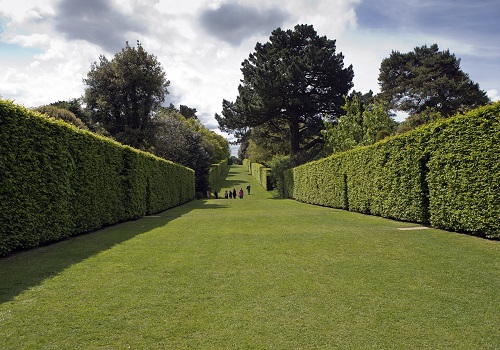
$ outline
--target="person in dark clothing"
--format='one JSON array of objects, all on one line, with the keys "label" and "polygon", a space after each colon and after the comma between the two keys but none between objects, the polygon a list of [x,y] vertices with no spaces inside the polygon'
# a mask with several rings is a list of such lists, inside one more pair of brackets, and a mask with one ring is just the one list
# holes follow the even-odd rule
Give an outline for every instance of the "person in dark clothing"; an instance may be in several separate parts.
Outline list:
[{"label": "person in dark clothing", "polygon": [[249,183],[246,188],[247,190],[248,195],[250,195],[250,191],[251,187]]},{"label": "person in dark clothing", "polygon": [[233,198],[236,199],[237,198],[237,194],[236,189],[233,189]]}]

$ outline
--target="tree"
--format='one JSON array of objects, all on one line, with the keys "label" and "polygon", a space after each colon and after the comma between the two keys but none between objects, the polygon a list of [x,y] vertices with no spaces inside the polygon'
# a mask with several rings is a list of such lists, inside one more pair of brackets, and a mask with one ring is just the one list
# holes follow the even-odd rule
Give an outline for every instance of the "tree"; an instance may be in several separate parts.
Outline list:
[{"label": "tree", "polygon": [[260,163],[262,164],[266,164],[273,158],[274,154],[271,150],[261,145],[256,143],[253,139],[249,139],[248,147],[246,153],[246,158],[252,162]]},{"label": "tree", "polygon": [[181,115],[183,115],[186,119],[195,118],[193,119],[198,119],[198,117],[196,115],[197,111],[195,108],[191,108],[187,106],[183,105],[180,105],[179,111]]},{"label": "tree", "polygon": [[400,134],[412,130],[418,126],[426,124],[430,122],[434,122],[444,118],[439,111],[427,107],[423,112],[415,113],[409,116],[398,126],[397,133]]},{"label": "tree", "polygon": [[206,128],[198,119],[190,118],[186,118],[186,122],[189,126],[193,132],[200,134],[203,144],[204,149],[208,152],[211,164],[219,163],[224,160],[228,159],[230,156],[230,151],[229,142],[222,136],[217,134],[213,131]]},{"label": "tree", "polygon": [[82,107],[82,98],[75,98],[67,101],[58,101],[50,104],[49,106],[55,107],[66,110],[74,114],[78,119],[82,121],[91,132],[96,133],[103,136],[109,137],[111,135],[104,128],[101,123],[94,123],[91,118],[90,113]]},{"label": "tree", "polygon": [[218,163],[230,157],[229,142],[220,135],[206,128],[199,120],[192,117],[188,118],[181,114],[180,111],[171,105],[168,109],[162,107],[158,110],[156,118],[156,132],[154,148],[154,154],[158,156],[188,167],[195,170],[195,187],[196,191],[204,193],[208,188],[208,174],[211,164]]},{"label": "tree", "polygon": [[279,28],[273,31],[268,43],[257,43],[254,51],[242,64],[243,78],[238,88],[239,93],[234,103],[224,99],[222,115],[215,114],[221,130],[235,133],[236,137],[241,141],[250,128],[262,126],[270,133],[280,135],[289,141],[290,152],[295,166],[310,159],[321,150],[324,140],[321,132],[324,120],[342,113],[343,98],[352,86],[353,73],[352,66],[344,68],[343,55],[336,53],[336,42],[325,37],[319,37],[311,25],[297,25],[294,29],[285,31]]},{"label": "tree", "polygon": [[331,150],[335,153],[351,149],[359,145],[370,145],[394,133],[397,123],[391,116],[388,109],[387,103],[374,98],[371,91],[365,95],[354,91],[350,96],[345,98],[345,104],[343,107],[346,112],[346,114],[337,118],[333,123],[326,123],[326,129],[324,133],[327,143],[327,148]]},{"label": "tree", "polygon": [[103,54],[99,58],[99,63],[94,62],[84,82],[88,87],[85,91],[84,101],[93,121],[100,124],[119,142],[148,151],[154,142],[155,111],[159,108],[164,101],[169,83],[159,62],[154,55],[148,54],[138,41],[136,48],[128,46],[128,41],[125,46],[110,62]]},{"label": "tree", "polygon": [[74,98],[67,101],[58,101],[50,104],[50,106],[54,106],[60,108],[65,109],[71,112],[79,119],[84,123],[92,130],[91,125],[90,114],[83,109],[81,104],[82,100],[81,98]]},{"label": "tree", "polygon": [[90,130],[85,123],[72,112],[66,109],[57,107],[53,105],[45,105],[38,107],[34,108],[33,110],[47,115],[55,119],[62,120],[77,127],[78,128],[84,130]]},{"label": "tree", "polygon": [[448,117],[463,109],[471,109],[488,103],[489,99],[484,91],[480,90],[479,85],[471,80],[468,75],[460,69],[460,60],[448,51],[439,51],[437,43],[429,47],[425,45],[421,47],[416,47],[413,52],[405,53],[393,51],[390,56],[382,61],[378,80],[381,88],[380,98],[388,102],[391,109],[408,112],[410,115],[423,112],[429,109],[439,112],[444,117]]},{"label": "tree", "polygon": [[210,160],[210,156],[204,147],[202,136],[194,131],[183,116],[177,111],[172,109],[162,108],[158,111],[154,153],[158,156],[163,158],[188,167],[195,171],[195,190],[201,192],[205,192],[208,187],[208,172],[211,164]]},{"label": "tree", "polygon": [[249,140],[247,139],[240,141],[240,146],[238,150],[238,158],[243,161],[243,160],[248,158],[247,153],[247,152],[249,145]]},{"label": "tree", "polygon": [[230,155],[230,151],[229,142],[223,137],[205,127],[196,115],[197,110],[195,108],[191,108],[181,104],[178,110],[172,103],[170,106],[166,108],[161,108],[163,114],[168,113],[175,115],[179,115],[183,117],[183,120],[192,132],[200,134],[203,144],[204,149],[208,152],[211,164],[219,163],[224,160],[229,159]]}]

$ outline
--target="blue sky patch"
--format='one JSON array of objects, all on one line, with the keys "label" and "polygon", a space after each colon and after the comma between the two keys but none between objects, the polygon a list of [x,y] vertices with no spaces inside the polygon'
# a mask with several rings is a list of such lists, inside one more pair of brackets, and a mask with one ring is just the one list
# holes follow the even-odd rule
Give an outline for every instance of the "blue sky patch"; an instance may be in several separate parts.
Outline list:
[{"label": "blue sky patch", "polygon": [[3,57],[16,58],[22,58],[33,57],[34,55],[42,53],[42,51],[38,49],[32,48],[26,48],[15,44],[11,44],[2,42],[0,42],[0,53]]}]

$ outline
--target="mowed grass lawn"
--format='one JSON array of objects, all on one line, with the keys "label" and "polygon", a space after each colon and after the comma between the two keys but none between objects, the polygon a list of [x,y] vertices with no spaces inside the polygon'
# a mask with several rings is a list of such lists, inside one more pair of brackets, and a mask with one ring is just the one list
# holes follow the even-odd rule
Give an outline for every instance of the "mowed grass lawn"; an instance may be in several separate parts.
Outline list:
[{"label": "mowed grass lawn", "polygon": [[252,186],[252,194],[242,199],[198,200],[151,217],[143,218],[54,244],[0,259],[0,349],[344,349],[500,349],[500,243],[435,229],[403,231],[397,229],[416,225],[273,198],[238,166],[233,166],[221,189]]}]

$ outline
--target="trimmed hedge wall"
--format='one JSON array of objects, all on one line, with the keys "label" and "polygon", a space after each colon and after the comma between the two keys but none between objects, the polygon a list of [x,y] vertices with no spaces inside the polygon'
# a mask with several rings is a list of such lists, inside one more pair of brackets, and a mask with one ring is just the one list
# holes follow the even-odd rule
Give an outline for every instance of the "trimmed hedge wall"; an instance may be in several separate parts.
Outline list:
[{"label": "trimmed hedge wall", "polygon": [[423,126],[406,134],[386,139],[374,145],[360,148],[345,152],[289,170],[285,175],[286,189],[291,197],[303,202],[360,212],[399,220],[429,224],[436,227],[492,238],[500,238],[500,103],[495,103],[435,124]]},{"label": "trimmed hedge wall", "polygon": [[263,188],[267,190],[271,190],[272,189],[271,180],[271,169],[261,164],[257,163],[251,163],[251,174]]},{"label": "trimmed hedge wall", "polygon": [[44,243],[54,241],[148,214],[156,213],[192,200],[194,196],[194,172],[187,168],[78,129],[61,121],[57,121],[9,102],[0,100],[0,255],[5,255],[14,250],[34,247]]},{"label": "trimmed hedge wall", "polygon": [[244,169],[246,169],[257,181],[260,185],[268,191],[273,189],[271,175],[271,169],[259,163],[252,162],[248,159],[244,159],[243,162]]},{"label": "trimmed hedge wall", "polygon": [[213,189],[215,184],[220,180],[226,178],[229,170],[228,160],[227,159],[217,164],[212,164],[210,169],[209,172],[209,186]]},{"label": "trimmed hedge wall", "polygon": [[245,168],[250,175],[252,173],[251,166],[252,162],[248,159],[243,159],[242,163],[244,168],[244,170]]},{"label": "trimmed hedge wall", "polygon": [[434,134],[429,143],[429,148],[431,155],[428,164],[429,172],[427,177],[429,189],[430,211],[430,222],[434,226],[446,229],[486,236],[492,238],[500,238],[500,101],[493,105],[479,108],[465,115],[454,118],[445,123],[441,123],[428,130]]}]

